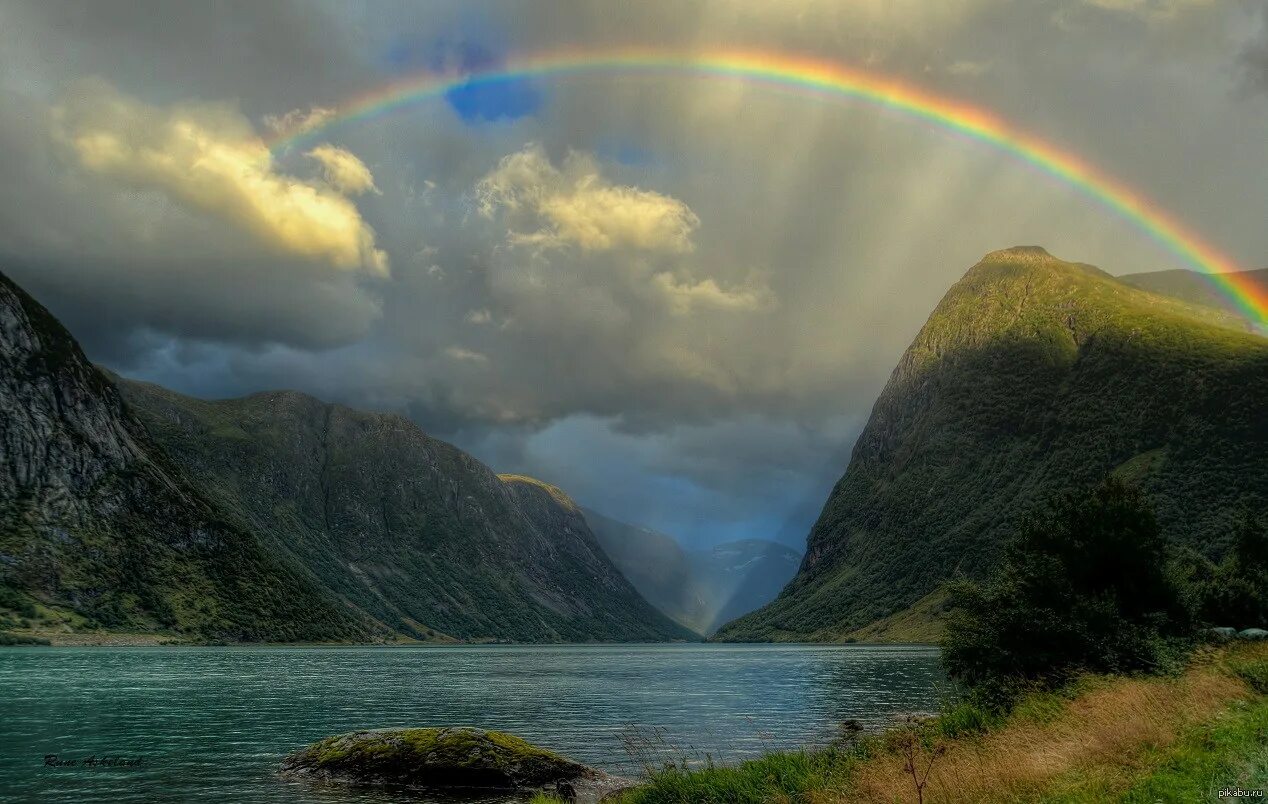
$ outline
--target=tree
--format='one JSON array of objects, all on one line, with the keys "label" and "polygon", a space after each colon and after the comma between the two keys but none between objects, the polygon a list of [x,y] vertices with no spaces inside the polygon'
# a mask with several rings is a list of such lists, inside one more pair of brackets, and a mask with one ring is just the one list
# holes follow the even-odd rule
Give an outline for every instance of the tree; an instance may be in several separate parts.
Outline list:
[{"label": "tree", "polygon": [[1060,495],[1024,519],[1017,538],[1006,548],[1003,565],[996,578],[986,586],[966,581],[952,587],[953,614],[942,656],[951,675],[973,686],[1006,685],[1010,681],[1058,681],[1078,671],[1124,672],[1155,669],[1172,655],[1180,637],[1192,630],[1179,587],[1167,570],[1167,547],[1148,502],[1137,488],[1110,477],[1099,486]]},{"label": "tree", "polygon": [[1219,566],[1210,567],[1195,580],[1198,617],[1208,624],[1240,628],[1263,627],[1268,623],[1268,534],[1255,516],[1248,514],[1241,522],[1233,541],[1233,549]]}]

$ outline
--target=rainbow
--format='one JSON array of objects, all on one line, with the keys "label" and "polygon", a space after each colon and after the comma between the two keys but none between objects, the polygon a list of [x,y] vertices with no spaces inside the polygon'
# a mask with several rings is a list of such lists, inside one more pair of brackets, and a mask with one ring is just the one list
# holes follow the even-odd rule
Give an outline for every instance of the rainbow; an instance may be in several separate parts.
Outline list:
[{"label": "rainbow", "polygon": [[1268,287],[1259,286],[1229,258],[1142,195],[1077,155],[1026,132],[983,109],[893,79],[829,61],[762,52],[682,52],[647,49],[559,52],[518,58],[498,68],[484,72],[440,75],[431,72],[397,80],[341,104],[315,125],[274,137],[268,144],[275,151],[306,140],[333,125],[372,118],[460,87],[539,77],[564,77],[594,73],[692,75],[726,78],[782,90],[861,101],[895,111],[990,145],[1053,177],[1127,220],[1179,260],[1200,272],[1245,315],[1259,323],[1268,323]]}]

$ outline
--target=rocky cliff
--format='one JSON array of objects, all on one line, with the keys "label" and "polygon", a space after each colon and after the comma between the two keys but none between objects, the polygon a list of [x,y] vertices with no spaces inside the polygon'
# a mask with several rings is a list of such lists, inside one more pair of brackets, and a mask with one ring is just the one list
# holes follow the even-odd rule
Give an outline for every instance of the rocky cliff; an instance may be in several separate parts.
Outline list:
[{"label": "rocky cliff", "polygon": [[45,309],[0,274],[0,607],[57,627],[167,630],[193,637],[240,640],[366,639],[385,630],[318,588],[301,568],[272,554],[241,521],[217,508],[190,478],[156,446],[109,379],[89,362],[71,336]]}]

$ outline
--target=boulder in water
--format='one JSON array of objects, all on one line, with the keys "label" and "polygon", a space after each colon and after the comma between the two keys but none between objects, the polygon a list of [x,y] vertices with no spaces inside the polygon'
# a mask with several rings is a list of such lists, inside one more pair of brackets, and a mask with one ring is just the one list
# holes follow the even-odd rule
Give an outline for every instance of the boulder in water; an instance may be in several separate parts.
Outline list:
[{"label": "boulder in water", "polygon": [[359,731],[323,739],[286,757],[282,765],[283,775],[358,785],[378,785],[437,791],[490,790],[518,791],[547,790],[601,791],[612,786],[613,778],[507,733],[469,728],[416,728]]}]

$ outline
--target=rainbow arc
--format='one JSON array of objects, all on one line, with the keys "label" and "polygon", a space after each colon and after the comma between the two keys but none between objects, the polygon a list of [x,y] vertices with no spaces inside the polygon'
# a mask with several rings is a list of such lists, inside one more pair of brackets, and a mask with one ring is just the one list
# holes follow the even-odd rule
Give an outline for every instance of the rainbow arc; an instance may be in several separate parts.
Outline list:
[{"label": "rainbow arc", "polygon": [[774,53],[729,51],[681,52],[650,49],[557,52],[523,57],[494,70],[458,75],[425,74],[399,79],[345,102],[317,126],[278,136],[268,143],[275,150],[310,138],[334,125],[372,118],[440,95],[454,88],[536,77],[544,78],[588,74],[664,74],[670,77],[695,76],[723,78],[807,93],[819,98],[853,99],[889,109],[987,144],[1055,178],[1123,218],[1185,264],[1202,273],[1213,286],[1256,323],[1268,323],[1268,288],[1256,284],[1233,260],[1140,193],[1074,153],[1021,129],[984,109],[925,90],[896,79],[833,62]]}]

